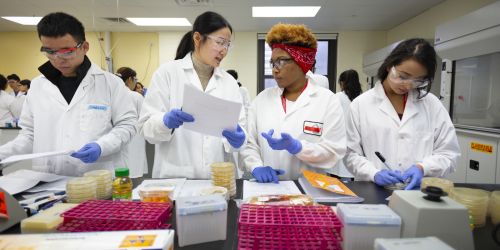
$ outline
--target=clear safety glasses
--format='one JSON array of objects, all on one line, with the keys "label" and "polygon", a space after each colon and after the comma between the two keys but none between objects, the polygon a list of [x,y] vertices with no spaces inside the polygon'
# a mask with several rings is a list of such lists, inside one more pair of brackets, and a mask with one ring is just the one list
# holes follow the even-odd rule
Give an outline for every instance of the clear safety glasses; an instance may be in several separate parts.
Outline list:
[{"label": "clear safety glasses", "polygon": [[410,84],[412,88],[423,88],[427,86],[430,82],[430,80],[428,79],[413,79],[403,75],[393,66],[391,69],[389,74],[390,80],[398,84],[406,85]]},{"label": "clear safety glasses", "polygon": [[218,50],[222,50],[225,49],[228,51],[232,48],[232,44],[231,41],[224,38],[210,35],[207,35],[205,36],[214,42],[214,48]]},{"label": "clear safety glasses", "polygon": [[284,66],[284,65],[288,64],[288,63],[293,61],[293,59],[291,58],[279,58],[274,61],[272,60],[269,61],[271,70],[272,69],[276,69],[281,70]]},{"label": "clear safety glasses", "polygon": [[56,57],[64,59],[69,59],[74,58],[76,54],[76,50],[80,48],[82,46],[83,42],[79,42],[75,47],[66,48],[57,50],[48,49],[50,48],[41,47],[40,51],[46,55],[49,59],[55,59]]}]

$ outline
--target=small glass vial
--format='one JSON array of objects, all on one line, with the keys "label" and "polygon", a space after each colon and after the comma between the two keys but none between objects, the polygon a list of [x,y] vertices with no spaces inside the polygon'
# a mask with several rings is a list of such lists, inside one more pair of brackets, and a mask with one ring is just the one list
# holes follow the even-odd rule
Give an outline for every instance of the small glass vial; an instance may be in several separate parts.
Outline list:
[{"label": "small glass vial", "polygon": [[129,176],[129,169],[127,168],[119,168],[115,169],[115,180],[113,181],[112,188],[112,199],[116,201],[117,200],[124,200],[128,201],[131,200],[132,196],[132,191],[133,185],[131,180]]}]

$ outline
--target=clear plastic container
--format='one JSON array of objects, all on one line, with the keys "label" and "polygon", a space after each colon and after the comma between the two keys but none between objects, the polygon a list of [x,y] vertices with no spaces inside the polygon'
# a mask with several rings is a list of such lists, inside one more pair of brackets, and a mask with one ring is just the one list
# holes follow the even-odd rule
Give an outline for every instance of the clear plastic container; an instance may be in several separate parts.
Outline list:
[{"label": "clear plastic container", "polygon": [[146,202],[171,202],[172,198],[171,196],[175,188],[176,187],[172,185],[167,183],[151,183],[139,187],[139,195],[141,199],[141,201]]},{"label": "clear plastic container", "polygon": [[489,199],[489,192],[484,190],[478,189],[467,188],[459,187],[454,187],[450,193],[450,198],[451,198],[467,207],[469,213],[473,218],[475,228],[476,227],[481,227],[485,225],[486,221],[486,216],[488,207]]},{"label": "clear plastic container", "polygon": [[115,169],[115,174],[116,178],[113,182],[112,189],[112,196],[113,200],[131,200],[132,196],[132,191],[133,185],[131,180],[129,176],[129,169],[127,168],[119,168]]},{"label": "clear plastic container", "polygon": [[80,203],[87,200],[96,199],[97,197],[97,184],[94,178],[87,177],[78,177],[67,181],[66,185],[67,203]]},{"label": "clear plastic container", "polygon": [[500,223],[500,191],[495,191],[491,193],[489,206],[491,217],[492,223],[495,225]]}]

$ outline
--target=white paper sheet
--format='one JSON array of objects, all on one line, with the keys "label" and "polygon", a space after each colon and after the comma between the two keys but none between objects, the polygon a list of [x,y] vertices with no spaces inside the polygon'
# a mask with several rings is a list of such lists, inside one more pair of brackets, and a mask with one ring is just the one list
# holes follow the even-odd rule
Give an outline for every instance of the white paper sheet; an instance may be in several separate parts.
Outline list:
[{"label": "white paper sheet", "polygon": [[5,176],[1,176],[0,179],[0,187],[10,194],[13,195],[17,194],[31,188],[35,186],[39,181],[28,179],[24,179],[13,177],[7,175]]},{"label": "white paper sheet", "polygon": [[214,186],[213,185],[211,180],[187,180],[182,187],[182,188],[178,196],[179,197],[184,197],[199,196],[200,191],[205,188]]},{"label": "white paper sheet", "polygon": [[243,199],[246,199],[250,197],[264,195],[269,195],[292,194],[302,194],[296,184],[292,181],[280,181],[279,184],[273,183],[263,183],[253,182],[245,180],[243,184]]},{"label": "white paper sheet", "polygon": [[183,124],[182,128],[209,135],[220,137],[222,137],[222,131],[225,129],[235,129],[238,122],[242,104],[240,103],[224,100],[205,93],[188,84],[185,84],[182,110],[187,113],[191,114],[195,120],[194,122],[187,122]]},{"label": "white paper sheet", "polygon": [[167,183],[175,186],[175,187],[172,199],[175,200],[178,196],[183,186],[186,181],[186,178],[176,178],[174,179],[157,179],[145,180],[138,186],[132,191],[132,200],[140,200],[139,192],[139,188],[144,185],[149,184],[162,183]]},{"label": "white paper sheet", "polygon": [[66,176],[61,176],[53,174],[34,171],[32,170],[22,169],[1,177],[0,178],[0,187],[8,192],[13,195],[27,190],[34,187],[40,182],[52,182],[60,180],[67,178]]},{"label": "white paper sheet", "polygon": [[54,192],[61,191],[65,191],[66,189],[66,182],[72,178],[65,178],[57,181],[46,183],[39,185],[36,186],[25,191],[26,192],[30,193],[34,193],[46,191],[56,191]]},{"label": "white paper sheet", "polygon": [[45,182],[51,182],[67,178],[67,176],[63,176],[44,172],[40,172],[27,169],[20,169],[5,176],[7,176],[14,177],[23,179],[27,179]]},{"label": "white paper sheet", "polygon": [[73,150],[67,151],[69,150],[67,150],[63,151],[48,152],[40,153],[28,154],[20,155],[16,155],[8,157],[0,162],[3,165],[12,163],[25,160],[29,160],[39,158],[55,156],[62,155],[68,155],[74,152]]}]

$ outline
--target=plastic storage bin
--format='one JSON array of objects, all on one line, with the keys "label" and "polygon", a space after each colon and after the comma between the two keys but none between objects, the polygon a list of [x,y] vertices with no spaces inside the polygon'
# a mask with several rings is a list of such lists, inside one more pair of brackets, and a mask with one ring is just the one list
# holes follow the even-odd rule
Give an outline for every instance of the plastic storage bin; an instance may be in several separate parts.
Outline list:
[{"label": "plastic storage bin", "polygon": [[175,189],[175,186],[168,183],[151,183],[139,186],[139,195],[141,199],[142,202],[171,202],[173,190]]},{"label": "plastic storage bin", "polygon": [[425,249],[440,250],[455,250],[447,244],[436,237],[425,237],[423,238],[412,238],[390,239],[379,239],[381,238],[375,240],[374,250],[421,250]]},{"label": "plastic storage bin", "polygon": [[226,239],[227,217],[227,201],[220,195],[211,195],[207,196],[181,197],[176,200],[176,220],[179,247],[195,244]]},{"label": "plastic storage bin", "polygon": [[358,204],[338,204],[337,209],[337,213],[344,225],[343,234],[343,250],[373,249],[375,238],[400,238],[401,222],[401,218],[386,205]]}]

